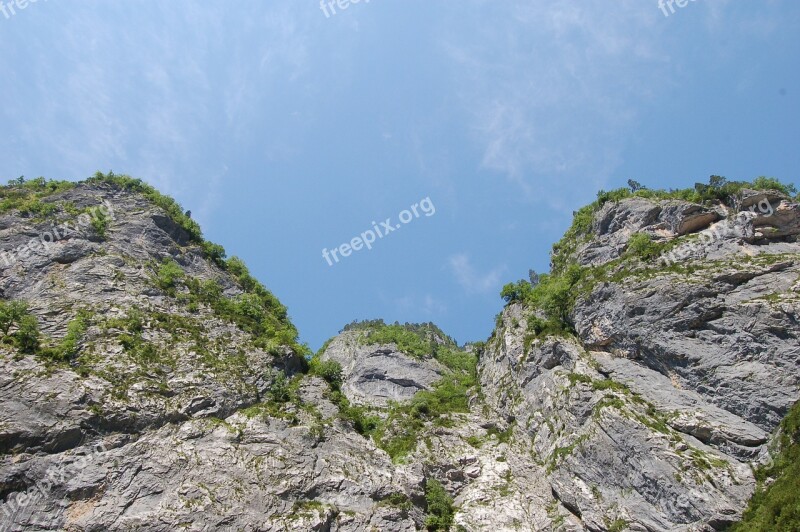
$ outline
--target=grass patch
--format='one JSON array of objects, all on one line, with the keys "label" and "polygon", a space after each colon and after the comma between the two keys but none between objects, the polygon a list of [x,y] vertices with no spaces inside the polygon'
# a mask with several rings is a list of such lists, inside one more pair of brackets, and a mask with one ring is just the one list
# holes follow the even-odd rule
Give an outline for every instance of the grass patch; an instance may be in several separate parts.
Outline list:
[{"label": "grass patch", "polygon": [[756,469],[757,488],[744,513],[742,521],[729,529],[734,532],[788,531],[800,530],[800,402],[797,402],[782,421],[775,455],[772,464]]},{"label": "grass patch", "polygon": [[40,346],[40,333],[36,317],[29,312],[27,304],[21,301],[0,301],[0,332],[2,336],[0,340],[4,343],[16,347],[21,353],[30,354],[36,353]]},{"label": "grass patch", "polygon": [[429,391],[425,390],[418,392],[410,401],[400,404],[396,403],[392,404],[387,419],[376,428],[374,435],[377,444],[396,460],[413,451],[416,447],[426,423],[431,422],[443,425],[448,423],[449,415],[455,413],[465,413],[469,411],[468,392],[476,383],[475,373],[452,373],[445,376]]},{"label": "grass patch", "polygon": [[438,350],[442,348],[457,348],[456,342],[442,331],[434,323],[426,323],[420,324],[406,323],[402,325],[398,323],[387,325],[380,319],[360,322],[354,322],[346,326],[343,331],[357,330],[363,332],[358,341],[364,345],[382,345],[395,344],[400,351],[412,357],[421,358],[432,356],[436,356]]},{"label": "grass patch", "polygon": [[79,311],[78,315],[68,324],[67,333],[60,343],[53,347],[44,348],[41,353],[44,357],[57,362],[68,362],[76,358],[78,355],[80,344],[88,328],[92,313],[85,311]]},{"label": "grass patch", "polygon": [[4,213],[17,210],[24,216],[38,216],[43,217],[55,213],[58,209],[57,204],[41,201],[54,194],[74,188],[76,184],[72,182],[48,180],[42,177],[30,180],[21,177],[11,180],[7,186],[0,186],[0,213]]},{"label": "grass patch", "polygon": [[550,456],[550,461],[546,469],[547,473],[552,473],[559,464],[566,458],[572,455],[577,448],[590,438],[588,434],[583,434],[574,440],[573,442],[566,446],[562,447],[557,447]]},{"label": "grass patch", "polygon": [[[640,233],[632,236],[622,257],[597,267],[581,267],[571,261],[580,245],[591,240],[595,215],[607,202],[617,202],[627,198],[637,197],[658,200],[674,199],[709,204],[718,201],[730,206],[734,205],[738,194],[745,188],[775,190],[790,196],[797,192],[793,185],[784,184],[772,178],[760,177],[751,182],[729,182],[719,176],[712,176],[707,184],[697,183],[693,189],[665,190],[650,190],[636,183],[629,188],[598,192],[596,201],[575,212],[572,224],[560,241],[554,245],[551,255],[551,272],[505,285],[500,294],[507,303],[518,302],[542,312],[528,318],[528,334],[525,341],[526,349],[537,338],[549,335],[561,336],[575,334],[570,317],[576,301],[580,296],[589,294],[599,282],[618,282],[632,273],[632,267],[639,269],[652,269],[647,265],[683,240],[677,239],[667,242],[655,242],[650,234]],[[688,267],[677,263],[657,267],[658,271],[667,270],[685,274]]]}]

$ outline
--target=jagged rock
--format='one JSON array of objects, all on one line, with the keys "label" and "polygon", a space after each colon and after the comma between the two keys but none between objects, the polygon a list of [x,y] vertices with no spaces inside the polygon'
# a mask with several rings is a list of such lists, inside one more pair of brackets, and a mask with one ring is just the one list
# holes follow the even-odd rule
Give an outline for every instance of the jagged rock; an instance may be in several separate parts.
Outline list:
[{"label": "jagged rock", "polygon": [[[353,417],[335,390],[321,378],[302,374],[306,364],[294,349],[258,338],[251,322],[233,320],[229,305],[247,298],[245,286],[206,252],[186,226],[142,195],[102,181],[56,193],[42,201],[71,206],[46,218],[11,211],[0,215],[0,250],[0,291],[5,299],[26,300],[44,335],[61,342],[82,309],[90,313],[77,350],[66,363],[18,351],[4,338],[0,345],[0,530],[252,530],[408,531],[425,529],[427,483],[437,479],[455,501],[454,525],[466,530],[713,530],[738,520],[755,486],[751,465],[768,460],[770,438],[788,407],[800,397],[798,326],[800,263],[798,205],[770,191],[743,191],[735,207],[638,198],[606,203],[594,216],[591,230],[564,258],[587,267],[608,267],[609,275],[577,295],[568,317],[575,335],[534,337],[526,320],[544,311],[514,303],[507,305],[487,345],[466,349],[478,356],[479,388],[466,392],[468,409],[387,429],[382,438],[414,430],[411,449],[394,461]],[[431,392],[452,369],[435,356],[411,356],[395,345],[372,344],[355,328],[330,341],[320,358],[342,364],[341,392],[358,413],[389,420],[421,390]],[[228,302],[223,305],[196,298],[186,282],[167,288],[158,279],[160,262],[172,258],[186,276]],[[628,239],[641,231],[672,247],[660,261],[628,261]],[[87,223],[77,224],[74,213],[103,204],[115,215],[104,236]],[[62,223],[74,224],[52,243],[24,252],[30,240]],[[433,341],[457,350],[444,336]]]}]

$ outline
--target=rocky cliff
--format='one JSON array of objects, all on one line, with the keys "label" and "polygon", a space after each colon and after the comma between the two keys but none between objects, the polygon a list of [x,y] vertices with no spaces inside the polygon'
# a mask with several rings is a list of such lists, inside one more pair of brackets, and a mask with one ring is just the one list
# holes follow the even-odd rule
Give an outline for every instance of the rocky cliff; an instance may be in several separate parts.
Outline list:
[{"label": "rocky cliff", "polygon": [[0,217],[0,530],[610,530],[720,530],[739,520],[757,486],[757,472],[777,454],[778,425],[799,397],[800,206],[778,186],[698,189],[697,195],[644,191],[601,194],[597,202],[577,212],[574,225],[555,248],[551,273],[505,287],[507,303],[488,341],[461,347],[433,324],[386,324],[379,320],[351,324],[311,358],[279,301],[219,246],[206,241],[188,213],[150,187],[124,176],[99,175],[81,184],[35,180],[2,187]]}]

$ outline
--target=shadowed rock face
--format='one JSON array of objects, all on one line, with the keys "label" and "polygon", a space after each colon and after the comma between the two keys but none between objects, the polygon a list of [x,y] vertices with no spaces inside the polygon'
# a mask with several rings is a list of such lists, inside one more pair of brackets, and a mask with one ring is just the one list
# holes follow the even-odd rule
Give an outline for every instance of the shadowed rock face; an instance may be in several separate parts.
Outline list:
[{"label": "shadowed rock face", "polygon": [[775,218],[767,208],[754,213],[742,202],[742,215],[719,208],[720,215],[683,203],[637,199],[608,204],[596,214],[591,241],[577,248],[576,259],[587,266],[603,266],[623,256],[628,238],[641,231],[663,239],[679,238],[689,216],[694,232],[727,223],[736,230],[714,232],[707,238],[687,240],[678,263],[611,265],[608,277],[620,280],[599,283],[578,299],[571,314],[577,338],[537,340],[526,350],[524,319],[529,310],[514,304],[505,309],[502,322],[480,362],[482,389],[491,405],[524,428],[546,469],[551,486],[562,507],[586,528],[602,530],[617,518],[640,530],[682,530],[721,525],[738,519],[755,485],[748,464],[765,458],[770,434],[800,395],[798,325],[800,290],[800,246],[796,241],[797,205],[771,194],[751,194],[752,201],[771,200],[775,212],[790,212],[770,238],[749,238],[755,228]]},{"label": "shadowed rock face", "polygon": [[[713,530],[738,519],[755,487],[751,466],[768,458],[768,444],[780,419],[798,398],[800,253],[797,204],[769,191],[744,191],[736,208],[634,198],[604,205],[594,216],[591,232],[569,259],[586,267],[608,266],[607,277],[580,294],[569,314],[575,335],[532,338],[526,319],[539,310],[514,303],[504,308],[491,339],[477,350],[479,389],[468,392],[469,411],[421,419],[411,451],[394,462],[382,447],[387,441],[359,434],[326,381],[303,373],[303,359],[289,347],[259,340],[250,322],[233,320],[230,305],[248,303],[245,287],[230,270],[207,258],[198,242],[178,223],[140,194],[100,182],[63,191],[43,201],[73,206],[39,218],[13,210],[0,215],[0,250],[16,250],[55,224],[72,221],[77,210],[107,204],[114,210],[104,236],[88,226],[66,233],[49,247],[0,264],[2,298],[26,301],[44,336],[58,343],[80,314],[86,317],[77,352],[66,363],[20,352],[7,341],[0,343],[0,530],[408,530],[425,530],[425,484],[438,479],[455,501],[454,524],[468,530]],[[387,420],[421,390],[431,391],[451,370],[433,356],[412,357],[394,345],[368,344],[359,330],[347,330],[332,340],[320,357],[342,365],[342,394],[365,412]],[[670,261],[626,260],[629,238],[640,231],[651,235],[655,242],[672,242]],[[159,265],[169,256],[184,275],[172,288],[158,283]],[[188,278],[218,285],[220,300],[195,299]]]}]

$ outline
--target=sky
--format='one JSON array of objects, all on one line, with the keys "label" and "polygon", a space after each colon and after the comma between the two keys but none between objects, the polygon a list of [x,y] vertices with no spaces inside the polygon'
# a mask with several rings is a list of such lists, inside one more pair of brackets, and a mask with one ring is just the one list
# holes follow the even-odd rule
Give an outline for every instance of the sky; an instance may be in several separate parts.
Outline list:
[{"label": "sky", "polygon": [[[22,0],[19,5],[3,0],[0,11],[0,179],[35,177],[81,180],[100,170],[139,177],[177,199],[201,223],[205,236],[245,260],[253,273],[286,304],[303,340],[315,349],[354,319],[384,318],[387,322],[434,322],[460,342],[487,339],[503,303],[498,294],[504,284],[549,269],[549,250],[570,224],[573,211],[595,199],[597,190],[619,188],[632,178],[652,188],[689,187],[713,174],[748,180],[763,174],[800,185],[800,1],[691,0],[685,6],[656,0],[582,1],[376,0],[337,4],[310,0],[199,2]],[[394,229],[359,250],[342,253],[341,245],[386,226]],[[338,250],[329,263],[322,250]]]}]

